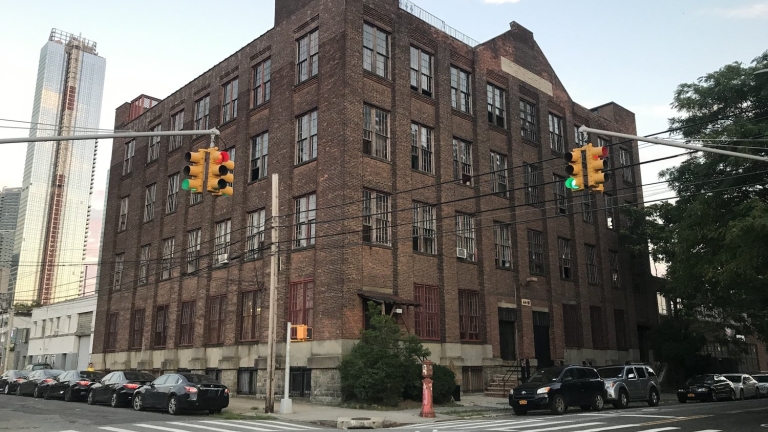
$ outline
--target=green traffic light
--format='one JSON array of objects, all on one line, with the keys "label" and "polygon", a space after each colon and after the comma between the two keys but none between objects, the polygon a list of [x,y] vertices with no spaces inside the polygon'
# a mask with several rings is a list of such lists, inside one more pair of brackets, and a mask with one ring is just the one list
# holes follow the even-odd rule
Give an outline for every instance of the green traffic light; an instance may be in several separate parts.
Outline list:
[{"label": "green traffic light", "polygon": [[574,184],[574,179],[572,178],[568,178],[567,180],[566,178],[565,184],[566,188],[571,189],[575,189]]},{"label": "green traffic light", "polygon": [[188,179],[184,179],[182,183],[182,189],[185,190],[189,190],[189,181]]}]

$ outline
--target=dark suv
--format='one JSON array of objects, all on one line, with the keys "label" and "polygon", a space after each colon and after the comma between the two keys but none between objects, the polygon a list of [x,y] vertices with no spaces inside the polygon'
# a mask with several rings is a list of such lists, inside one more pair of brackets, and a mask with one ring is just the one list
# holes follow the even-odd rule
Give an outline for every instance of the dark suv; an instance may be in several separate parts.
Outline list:
[{"label": "dark suv", "polygon": [[516,415],[525,415],[529,410],[544,409],[549,409],[555,414],[564,414],[570,406],[578,406],[583,410],[591,410],[599,411],[603,409],[605,398],[605,384],[595,369],[590,367],[576,366],[561,366],[538,370],[526,383],[518,386],[510,391],[509,398],[509,403]]}]

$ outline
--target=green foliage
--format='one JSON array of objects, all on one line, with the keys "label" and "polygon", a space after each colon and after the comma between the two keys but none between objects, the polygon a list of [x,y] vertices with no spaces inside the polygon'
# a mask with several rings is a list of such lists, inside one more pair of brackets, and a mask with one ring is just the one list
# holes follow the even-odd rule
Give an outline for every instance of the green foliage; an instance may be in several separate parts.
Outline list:
[{"label": "green foliage", "polygon": [[454,390],[456,386],[455,378],[455,373],[447,367],[437,364],[433,365],[433,402],[437,404],[442,404],[451,402]]},{"label": "green foliage", "polygon": [[41,307],[42,305],[40,302],[35,300],[35,301],[30,302],[29,304],[23,303],[18,303],[14,304],[14,310],[19,313],[27,313],[31,312],[33,308]]},{"label": "green foliage", "polygon": [[361,339],[342,360],[339,369],[341,377],[341,388],[343,396],[346,400],[355,399],[371,404],[396,405],[400,400],[405,388],[413,379],[411,374],[418,362],[431,354],[415,336],[404,334],[394,319],[382,314],[379,307],[369,301],[368,314],[370,318],[370,329],[361,331]]}]

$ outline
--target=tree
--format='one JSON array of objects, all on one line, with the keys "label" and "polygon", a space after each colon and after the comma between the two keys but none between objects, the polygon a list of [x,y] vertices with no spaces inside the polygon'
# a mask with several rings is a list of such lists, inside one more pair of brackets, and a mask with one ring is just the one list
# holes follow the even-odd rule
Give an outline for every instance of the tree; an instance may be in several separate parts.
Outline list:
[{"label": "tree", "polygon": [[[679,197],[673,204],[668,202],[626,212],[635,223],[622,233],[622,240],[630,249],[643,250],[650,242],[652,258],[667,265],[666,283],[662,290],[668,299],[680,299],[681,312],[697,319],[704,318],[734,328],[741,333],[754,334],[768,343],[768,195],[768,162],[700,152],[692,155],[679,165],[659,173]],[[670,120],[670,124],[687,140],[720,140],[707,142],[732,151],[768,156],[768,141],[743,142],[738,140],[768,137],[768,74],[753,74],[758,70],[768,68],[768,50],[747,66],[738,62],[729,64],[690,83],[678,85],[672,105],[681,115]]]}]

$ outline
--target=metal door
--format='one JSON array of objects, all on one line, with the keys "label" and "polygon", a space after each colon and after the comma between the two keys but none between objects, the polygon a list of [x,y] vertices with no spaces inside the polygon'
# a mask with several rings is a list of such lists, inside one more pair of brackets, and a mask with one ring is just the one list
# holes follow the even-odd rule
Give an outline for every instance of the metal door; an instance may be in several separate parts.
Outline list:
[{"label": "metal door", "polygon": [[537,312],[533,311],[533,329],[535,356],[537,360],[539,368],[552,366],[554,364],[551,358],[550,350],[549,313],[545,312]]},{"label": "metal door", "polygon": [[292,367],[290,371],[289,392],[291,397],[309,397],[311,394],[311,370],[303,367]]},{"label": "metal door", "polygon": [[515,321],[501,321],[500,319],[499,324],[500,348],[500,355],[503,360],[516,360],[515,332]]}]

